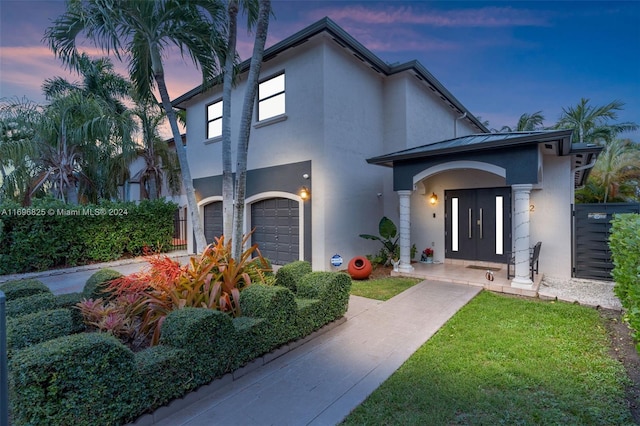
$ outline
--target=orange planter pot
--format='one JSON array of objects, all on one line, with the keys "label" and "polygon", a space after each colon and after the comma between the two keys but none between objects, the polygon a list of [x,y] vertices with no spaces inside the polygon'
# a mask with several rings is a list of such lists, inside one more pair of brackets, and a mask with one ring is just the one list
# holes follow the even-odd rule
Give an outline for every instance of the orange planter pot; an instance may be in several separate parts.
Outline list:
[{"label": "orange planter pot", "polygon": [[360,256],[352,258],[348,265],[347,272],[353,279],[358,280],[363,280],[368,278],[372,272],[372,266],[369,260],[366,257]]}]

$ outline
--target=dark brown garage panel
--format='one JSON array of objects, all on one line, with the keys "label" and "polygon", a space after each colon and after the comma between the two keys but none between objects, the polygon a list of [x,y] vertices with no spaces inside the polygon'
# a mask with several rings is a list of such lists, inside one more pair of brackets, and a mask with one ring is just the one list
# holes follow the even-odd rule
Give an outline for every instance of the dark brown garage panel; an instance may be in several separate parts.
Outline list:
[{"label": "dark brown garage panel", "polygon": [[222,202],[214,202],[204,206],[204,231],[206,240],[208,244],[214,243],[216,237],[220,237],[223,233]]},{"label": "dark brown garage panel", "polygon": [[263,256],[267,258],[274,264],[283,265],[299,259],[299,205],[296,201],[284,198],[273,198],[256,202],[251,205],[251,225],[255,230],[252,236],[252,242],[258,246]]}]

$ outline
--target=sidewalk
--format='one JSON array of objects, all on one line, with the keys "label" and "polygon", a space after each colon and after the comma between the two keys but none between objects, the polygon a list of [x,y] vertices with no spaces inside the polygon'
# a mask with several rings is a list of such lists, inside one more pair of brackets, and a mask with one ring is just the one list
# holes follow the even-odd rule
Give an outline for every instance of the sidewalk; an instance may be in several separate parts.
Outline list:
[{"label": "sidewalk", "polygon": [[157,425],[225,425],[335,425],[341,421],[396,370],[453,315],[482,289],[476,287],[429,281],[425,281],[385,302],[381,302],[352,296],[346,322],[322,335],[270,362],[223,386],[213,387],[212,393],[174,413],[162,408],[140,419],[136,424],[150,424],[155,420]]},{"label": "sidewalk", "polygon": [[[113,269],[125,275],[139,271],[147,264],[145,256],[111,262],[84,265],[70,268],[50,270],[46,271],[21,274],[3,275],[0,276],[0,284],[7,281],[36,278],[47,286],[55,295],[76,292],[81,292],[88,278],[100,269],[106,268]],[[164,254],[182,263],[186,262],[189,257],[185,251],[176,251]]]}]

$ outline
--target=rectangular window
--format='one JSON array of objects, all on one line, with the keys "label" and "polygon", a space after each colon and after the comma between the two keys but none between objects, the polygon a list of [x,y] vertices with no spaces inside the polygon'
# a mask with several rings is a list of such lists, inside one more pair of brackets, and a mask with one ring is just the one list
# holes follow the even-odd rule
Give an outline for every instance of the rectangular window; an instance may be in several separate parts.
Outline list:
[{"label": "rectangular window", "polygon": [[452,251],[456,252],[459,251],[459,238],[458,233],[459,225],[458,220],[459,222],[458,211],[458,197],[453,197],[452,200]]},{"label": "rectangular window", "polygon": [[283,73],[264,81],[259,84],[258,97],[258,121],[266,120],[266,119],[285,114],[285,74]]},{"label": "rectangular window", "polygon": [[495,202],[496,212],[496,248],[496,254],[500,255],[504,254],[503,241],[503,226],[504,228],[503,219],[503,196],[496,196]]},{"label": "rectangular window", "polygon": [[207,139],[215,138],[222,135],[222,126],[223,104],[222,99],[207,106]]}]

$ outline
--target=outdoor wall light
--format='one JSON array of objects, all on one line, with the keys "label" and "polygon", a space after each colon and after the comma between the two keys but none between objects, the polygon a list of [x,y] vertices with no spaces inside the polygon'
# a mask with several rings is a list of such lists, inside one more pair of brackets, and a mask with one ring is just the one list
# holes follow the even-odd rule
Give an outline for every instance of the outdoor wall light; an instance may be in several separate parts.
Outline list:
[{"label": "outdoor wall light", "polygon": [[438,198],[434,191],[429,198],[429,200],[430,204],[435,206],[437,204]]},{"label": "outdoor wall light", "polygon": [[300,191],[299,194],[299,195],[301,199],[306,201],[307,200],[310,198],[310,193],[309,189],[305,186],[303,186]]}]

